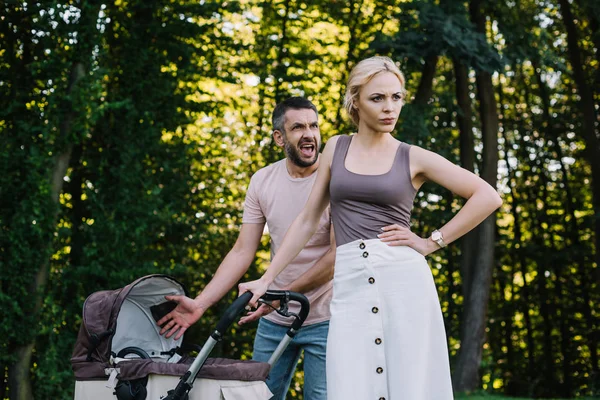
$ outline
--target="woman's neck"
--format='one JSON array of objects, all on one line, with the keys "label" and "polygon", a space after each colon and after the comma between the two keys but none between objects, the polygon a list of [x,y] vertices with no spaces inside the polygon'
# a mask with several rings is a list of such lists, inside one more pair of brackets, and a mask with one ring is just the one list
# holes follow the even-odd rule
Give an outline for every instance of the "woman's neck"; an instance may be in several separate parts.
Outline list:
[{"label": "woman's neck", "polygon": [[393,142],[397,140],[393,138],[390,132],[376,132],[372,130],[368,129],[363,129],[362,130],[360,126],[354,140],[362,147],[369,148],[374,148],[387,146]]}]

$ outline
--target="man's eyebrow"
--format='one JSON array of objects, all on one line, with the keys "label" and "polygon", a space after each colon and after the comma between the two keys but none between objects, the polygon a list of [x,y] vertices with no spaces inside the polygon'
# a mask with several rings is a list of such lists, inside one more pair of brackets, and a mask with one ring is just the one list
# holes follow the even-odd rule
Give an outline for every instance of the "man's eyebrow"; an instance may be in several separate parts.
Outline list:
[{"label": "man's eyebrow", "polygon": [[300,122],[296,122],[292,124],[292,127],[306,126],[308,124]]}]

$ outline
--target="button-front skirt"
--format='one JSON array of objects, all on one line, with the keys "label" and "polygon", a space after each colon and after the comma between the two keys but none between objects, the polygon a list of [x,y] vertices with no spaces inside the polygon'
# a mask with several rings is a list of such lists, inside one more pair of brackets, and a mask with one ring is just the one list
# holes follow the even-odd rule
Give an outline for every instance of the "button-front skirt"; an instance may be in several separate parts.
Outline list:
[{"label": "button-front skirt", "polygon": [[403,246],[392,247],[376,239],[348,243],[337,248],[330,325],[327,347],[327,370],[328,400],[442,400],[453,399],[445,331],[437,293],[431,272],[425,258],[412,248]]}]

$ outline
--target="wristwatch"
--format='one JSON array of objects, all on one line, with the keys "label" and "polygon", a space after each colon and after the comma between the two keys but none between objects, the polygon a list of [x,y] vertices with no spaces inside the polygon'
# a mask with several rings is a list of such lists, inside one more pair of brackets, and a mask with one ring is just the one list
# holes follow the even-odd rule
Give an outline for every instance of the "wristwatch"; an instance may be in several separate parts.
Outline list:
[{"label": "wristwatch", "polygon": [[443,237],[442,232],[436,229],[436,230],[433,231],[431,235],[431,239],[435,242],[441,247],[439,248],[444,248],[446,245],[443,239]]}]

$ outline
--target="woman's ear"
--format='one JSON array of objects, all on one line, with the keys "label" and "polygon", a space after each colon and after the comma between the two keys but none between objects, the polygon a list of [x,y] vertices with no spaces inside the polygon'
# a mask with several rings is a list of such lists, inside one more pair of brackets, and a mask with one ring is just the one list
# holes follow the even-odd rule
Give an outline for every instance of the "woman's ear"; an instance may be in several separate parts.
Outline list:
[{"label": "woman's ear", "polygon": [[273,138],[278,147],[284,147],[285,145],[282,132],[278,130],[274,130],[273,133]]}]

